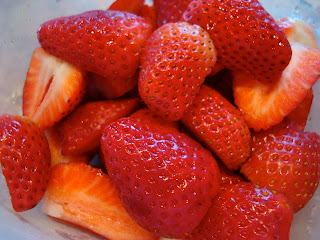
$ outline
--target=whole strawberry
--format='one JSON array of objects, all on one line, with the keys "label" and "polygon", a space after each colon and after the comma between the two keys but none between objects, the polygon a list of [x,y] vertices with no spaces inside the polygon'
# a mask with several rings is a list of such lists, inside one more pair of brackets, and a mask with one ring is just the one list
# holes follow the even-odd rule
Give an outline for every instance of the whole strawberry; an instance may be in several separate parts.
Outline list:
[{"label": "whole strawberry", "polygon": [[19,116],[14,116],[6,114],[0,116],[0,159],[2,168],[2,172],[6,180],[13,208],[17,212],[29,210],[37,205],[45,193],[49,178],[49,171],[51,163],[51,158],[49,146],[46,138],[42,130],[30,118]]},{"label": "whole strawberry", "polygon": [[298,124],[292,121],[286,120],[281,123],[265,131],[253,134],[253,149],[251,158],[247,163],[242,166],[241,171],[248,180],[260,187],[267,187],[270,191],[283,194],[287,198],[295,213],[303,208],[311,198],[318,186],[320,178],[320,173],[319,169],[320,163],[320,138],[317,133],[303,132]]},{"label": "whole strawberry", "polygon": [[148,107],[159,115],[173,121],[179,120],[182,116],[185,110],[189,107],[200,88],[206,77],[210,72],[216,60],[216,54],[215,49],[209,36],[203,29],[198,26],[189,24],[184,22],[178,23],[168,23],[157,29],[148,40],[141,61],[141,67],[138,85],[140,94],[142,99],[148,106]]},{"label": "whole strawberry", "polygon": [[208,31],[217,50],[218,56],[218,62],[228,69],[249,72],[261,81],[266,82],[276,82],[281,73],[288,64],[291,58],[291,50],[290,45],[283,31],[257,0],[252,0],[248,1],[242,0],[193,0],[189,5],[187,10],[183,14],[181,20],[186,21],[193,24],[197,24]]},{"label": "whole strawberry", "polygon": [[211,203],[211,199],[216,195],[219,188],[220,176],[218,165],[212,155],[199,144],[189,137],[173,128],[151,123],[140,123],[129,117],[121,119],[109,125],[104,131],[102,138],[102,151],[104,156],[105,164],[111,180],[115,183],[120,199],[132,218],[145,228],[158,236],[176,238],[183,238],[191,232],[200,222],[206,213]]},{"label": "whole strawberry", "polygon": [[192,104],[182,118],[182,122],[195,136],[200,141],[209,149],[213,151],[229,169],[234,170],[238,169],[247,161],[250,156],[251,150],[250,146],[251,140],[251,135],[249,129],[244,120],[239,110],[215,90],[206,85],[202,85],[201,89]]},{"label": "whole strawberry", "polygon": [[273,193],[264,188],[262,189],[256,188],[252,183],[243,183],[224,185],[224,187],[213,201],[209,211],[200,224],[191,235],[186,239],[193,240],[205,239],[208,240],[240,240],[244,239],[253,240],[272,240],[276,239],[283,240],[289,240],[290,229],[293,218],[293,213],[285,197]]},{"label": "whole strawberry", "polygon": [[107,77],[108,81],[112,81],[121,83],[134,75],[139,65],[140,53],[146,39],[150,34],[151,26],[142,18],[127,12],[94,10],[71,16],[54,19],[46,22],[41,25],[38,31],[38,39],[41,45],[46,51],[79,67],[85,70]]}]

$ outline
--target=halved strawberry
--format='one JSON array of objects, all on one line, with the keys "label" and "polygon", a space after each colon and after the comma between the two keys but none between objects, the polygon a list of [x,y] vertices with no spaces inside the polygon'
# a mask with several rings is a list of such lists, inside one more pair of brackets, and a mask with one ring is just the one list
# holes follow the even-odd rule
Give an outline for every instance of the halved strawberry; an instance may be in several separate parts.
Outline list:
[{"label": "halved strawberry", "polygon": [[292,43],[292,58],[289,64],[282,74],[280,80],[274,85],[263,84],[253,77],[243,72],[233,72],[233,88],[235,103],[242,112],[249,127],[257,131],[264,129],[264,130],[278,123],[302,102],[311,88],[319,78],[320,66],[320,50],[306,47],[298,43]]},{"label": "halved strawberry", "polygon": [[117,0],[113,2],[108,9],[109,10],[114,10],[130,12],[136,14],[138,14],[144,3],[144,0]]},{"label": "halved strawberry", "polygon": [[109,179],[101,170],[80,162],[74,162],[70,163],[61,163],[52,168],[51,172],[51,176],[46,193],[43,199],[42,206],[42,211],[49,216],[77,225],[83,228],[94,232],[111,240],[153,240],[157,238],[145,230],[132,220],[122,205],[119,199],[114,186]]},{"label": "halved strawberry", "polygon": [[23,91],[23,115],[30,117],[34,121],[43,129],[52,125],[60,120],[74,109],[82,99],[85,89],[85,81],[83,77],[83,73],[77,68],[66,62],[45,52],[42,48],[36,48],[31,59]]}]

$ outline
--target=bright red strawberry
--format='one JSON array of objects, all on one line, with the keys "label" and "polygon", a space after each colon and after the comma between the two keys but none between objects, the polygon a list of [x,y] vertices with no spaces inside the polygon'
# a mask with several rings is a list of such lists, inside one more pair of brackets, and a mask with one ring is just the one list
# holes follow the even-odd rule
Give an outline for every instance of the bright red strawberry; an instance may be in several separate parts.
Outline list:
[{"label": "bright red strawberry", "polygon": [[41,45],[45,50],[52,54],[72,63],[77,66],[83,69],[105,77],[111,82],[115,82],[132,77],[136,72],[139,65],[140,54],[146,39],[150,35],[151,27],[145,20],[131,13],[125,12],[106,10],[107,11],[94,10],[71,16],[54,19],[46,22],[41,25],[38,31],[38,38]]},{"label": "bright red strawberry", "polygon": [[319,170],[320,164],[320,137],[315,133],[303,132],[296,123],[288,121],[283,122],[265,131],[253,134],[253,149],[251,158],[246,164],[242,166],[241,171],[248,180],[260,187],[266,187],[271,191],[275,193],[281,193],[287,198],[295,213],[303,208],[310,199],[317,188],[320,178],[320,174]]},{"label": "bright red strawberry", "polygon": [[158,28],[157,19],[157,13],[154,7],[155,6],[150,6],[145,4],[145,5],[142,6],[140,10],[139,15],[140,16],[150,23],[152,27],[152,31],[156,30]]},{"label": "bright red strawberry", "polygon": [[221,182],[220,186],[221,188],[225,186],[225,185],[236,184],[241,182],[245,182],[246,181],[241,175],[236,172],[232,171],[227,168],[226,168],[224,164],[218,162],[221,176]]},{"label": "bright red strawberry", "polygon": [[151,123],[159,124],[159,125],[171,127],[178,129],[179,129],[179,125],[178,122],[176,122],[168,121],[155,114],[155,113],[148,108],[143,108],[139,110],[130,115],[130,118],[134,118],[135,119],[134,121],[144,124]]},{"label": "bright red strawberry", "polygon": [[167,23],[180,21],[181,18],[183,13],[187,8],[189,4],[192,0],[154,0],[154,6],[157,14],[157,18],[158,26],[161,26]]},{"label": "bright red strawberry", "polygon": [[77,161],[82,162],[88,163],[91,159],[89,155],[68,155],[66,156],[61,154],[61,137],[62,139],[59,129],[59,124],[58,124],[51,127],[45,129],[44,132],[49,144],[51,156],[51,168],[59,163],[65,163]]},{"label": "bright red strawberry", "polygon": [[23,90],[23,115],[29,117],[38,124],[43,129],[52,125],[60,120],[74,109],[82,99],[84,94],[86,85],[83,74],[79,69],[64,61],[47,53],[41,48],[36,48],[31,59]]},{"label": "bright red strawberry", "polygon": [[206,85],[202,85],[201,89],[190,107],[182,118],[182,122],[196,137],[202,143],[216,154],[229,169],[234,170],[239,169],[249,158],[251,151],[250,145],[251,139],[250,131],[243,118],[239,110],[223,97],[215,90]]},{"label": "bright red strawberry", "polygon": [[61,144],[61,153],[64,155],[81,155],[89,153],[95,153],[99,148],[101,135],[103,130],[107,125],[120,118],[128,116],[140,107],[140,98],[135,98],[133,99],[124,99],[104,101],[89,102],[80,106],[58,125],[62,137]]},{"label": "bright red strawberry", "polygon": [[159,236],[177,238],[183,238],[196,227],[204,216],[210,205],[212,198],[216,195],[219,188],[220,175],[218,165],[211,154],[199,144],[189,137],[173,128],[150,123],[146,124],[136,122],[130,118],[123,118],[105,128],[102,138],[102,149],[106,165],[110,178],[115,184],[122,202],[129,213],[140,225]]},{"label": "bright red strawberry", "polygon": [[2,172],[6,180],[11,198],[13,209],[18,212],[28,210],[36,206],[43,196],[46,190],[49,178],[49,172],[51,163],[49,146],[44,134],[37,124],[27,117],[4,114],[0,116],[0,159],[2,168]]},{"label": "bright red strawberry", "polygon": [[266,189],[255,188],[253,184],[249,183],[240,183],[238,184],[227,185],[219,193],[217,197],[213,200],[212,205],[207,214],[200,224],[187,240],[195,240],[203,239],[210,240],[243,240],[247,239],[254,240],[272,240],[276,239],[289,240],[290,229],[293,218],[293,213],[288,205],[287,201],[283,196],[274,194]]},{"label": "bright red strawberry", "polygon": [[304,129],[306,125],[310,111],[313,100],[313,91],[314,90],[310,89],[307,94],[307,95],[299,105],[292,111],[288,114],[287,118],[288,118],[296,122],[302,128],[300,129]]},{"label": "bright red strawberry", "polygon": [[109,179],[101,170],[80,162],[74,162],[72,163],[61,163],[52,168],[51,175],[47,191],[42,202],[42,212],[57,219],[65,221],[96,233],[110,240],[156,240],[157,238],[142,228],[132,220],[122,205],[118,197],[114,186]]},{"label": "bright red strawberry", "polygon": [[113,2],[108,9],[109,10],[113,10],[124,11],[132,13],[137,14],[139,13],[141,9],[144,4],[144,0],[117,0]]},{"label": "bright red strawberry", "polygon": [[187,108],[191,105],[193,100],[205,78],[209,74],[216,59],[216,52],[208,34],[203,29],[198,26],[185,23],[168,23],[157,29],[148,40],[141,61],[141,67],[138,85],[140,94],[142,99],[148,106],[152,110],[159,115],[172,121],[176,121],[180,119]]},{"label": "bright red strawberry", "polygon": [[257,131],[263,129],[265,130],[278,123],[301,103],[308,93],[311,88],[319,78],[320,66],[320,50],[307,48],[298,43],[293,43],[292,46],[293,54],[290,63],[283,73],[279,81],[274,85],[264,84],[260,82],[255,78],[243,72],[233,72],[233,88],[235,103],[241,111],[249,127]]},{"label": "bright red strawberry", "polygon": [[193,24],[197,24],[207,30],[210,35],[218,54],[218,62],[228,69],[249,72],[262,82],[276,82],[281,73],[289,63],[291,56],[291,52],[290,45],[283,31],[257,0],[252,0],[248,1],[242,0],[193,0],[189,5],[187,10],[183,14],[182,21],[186,21]]}]

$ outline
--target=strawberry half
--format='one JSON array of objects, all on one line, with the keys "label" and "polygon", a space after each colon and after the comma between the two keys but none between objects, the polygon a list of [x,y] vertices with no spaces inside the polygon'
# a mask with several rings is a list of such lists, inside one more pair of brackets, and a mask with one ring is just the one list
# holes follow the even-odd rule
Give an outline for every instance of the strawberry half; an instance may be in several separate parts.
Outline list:
[{"label": "strawberry half", "polygon": [[181,21],[186,21],[193,24],[196,24],[207,30],[210,35],[218,54],[218,63],[231,70],[235,70],[250,73],[262,82],[276,82],[279,76],[289,63],[291,56],[291,50],[290,45],[284,33],[267,11],[262,6],[258,0],[192,0],[187,9],[183,14]]},{"label": "strawberry half", "polygon": [[24,85],[23,94],[23,115],[29,117],[38,124],[42,129],[54,125],[54,123],[59,121],[76,107],[82,99],[85,91],[86,84],[82,73],[79,69],[68,63],[47,53],[41,48],[36,48],[32,56]]},{"label": "strawberry half", "polygon": [[148,40],[141,61],[141,67],[138,84],[140,96],[152,111],[165,118],[172,121],[176,121],[180,119],[185,111],[191,104],[205,78],[211,72],[211,67],[215,64],[216,56],[215,49],[209,36],[203,29],[198,26],[182,22],[180,23],[168,23],[157,29]]},{"label": "strawberry half", "polygon": [[219,191],[220,175],[218,166],[212,155],[198,143],[186,135],[179,132],[172,127],[162,126],[155,123],[140,123],[129,117],[121,119],[109,125],[104,131],[101,142],[101,146],[104,157],[105,164],[111,180],[116,186],[122,203],[129,213],[140,225],[159,236],[175,238],[183,238],[188,234],[198,225],[208,209],[212,199]]},{"label": "strawberry half", "polygon": [[223,97],[215,90],[206,85],[202,85],[201,89],[191,105],[182,118],[182,122],[196,137],[202,143],[216,154],[229,169],[234,170],[239,169],[249,158],[251,151],[250,147],[251,137],[250,131],[243,118],[240,111]]},{"label": "strawberry half", "polygon": [[252,155],[249,161],[241,167],[241,171],[248,180],[260,187],[267,187],[271,192],[283,194],[287,198],[295,213],[303,208],[311,198],[318,186],[320,178],[320,137],[316,133],[304,132],[301,129],[296,123],[288,121],[284,121],[279,124],[265,131],[253,134],[253,148]]},{"label": "strawberry half", "polygon": [[104,237],[110,240],[156,240],[157,238],[142,228],[132,220],[122,205],[118,197],[114,186],[109,179],[100,169],[94,168],[84,163],[77,162],[71,163],[61,163],[52,168],[51,175],[47,190],[42,202],[42,212],[54,218],[65,221],[91,231]]},{"label": "strawberry half", "polygon": [[265,130],[274,125],[281,122],[285,116],[286,116],[300,104],[306,96],[319,77],[320,67],[320,50],[308,48],[298,43],[293,43],[292,46],[293,55],[289,65],[284,71],[279,81],[274,85],[264,84],[260,82],[254,77],[242,72],[233,72],[233,88],[235,103],[242,113],[249,127],[254,129],[256,131],[263,129]]},{"label": "strawberry half", "polygon": [[59,124],[59,128],[61,137],[61,153],[64,155],[75,155],[92,154],[99,150],[100,140],[103,130],[107,125],[120,118],[128,116],[140,107],[140,98],[134,98],[132,99],[124,99],[104,101],[89,102],[80,106]]},{"label": "strawberry half", "polygon": [[6,114],[0,116],[0,159],[2,168],[2,172],[6,180],[10,195],[13,208],[17,212],[29,210],[37,205],[42,198],[46,190],[49,178],[49,172],[51,164],[49,145],[43,132],[36,123],[33,122],[30,118],[21,116],[14,116]]}]

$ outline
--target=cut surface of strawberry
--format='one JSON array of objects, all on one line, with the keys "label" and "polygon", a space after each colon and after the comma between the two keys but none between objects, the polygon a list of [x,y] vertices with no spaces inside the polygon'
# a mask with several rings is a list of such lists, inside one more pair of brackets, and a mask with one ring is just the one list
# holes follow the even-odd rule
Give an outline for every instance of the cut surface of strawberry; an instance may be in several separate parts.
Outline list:
[{"label": "cut surface of strawberry", "polygon": [[43,199],[42,208],[42,212],[54,218],[68,222],[93,232],[111,240],[155,240],[157,238],[142,228],[132,220],[122,205],[118,197],[114,186],[109,179],[101,170],[80,162],[74,162],[70,163],[61,163],[52,168],[51,175],[47,191]]},{"label": "cut surface of strawberry", "polygon": [[32,55],[23,91],[23,115],[30,117],[34,121],[43,129],[52,125],[60,120],[74,109],[79,103],[81,101],[85,91],[85,86],[86,86],[83,74],[79,69],[64,61],[47,53],[41,48],[37,48]]},{"label": "cut surface of strawberry", "polygon": [[249,127],[257,131],[263,129],[265,130],[274,125],[281,122],[285,116],[286,116],[300,104],[306,96],[319,77],[320,67],[320,50],[308,48],[298,43],[293,43],[292,48],[293,54],[290,63],[284,71],[279,81],[274,85],[264,84],[260,82],[255,78],[243,72],[233,72],[233,88],[235,103],[243,114],[244,117]]}]

